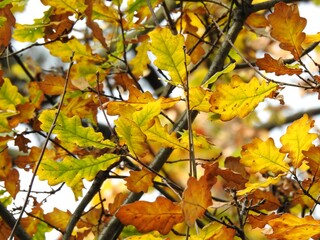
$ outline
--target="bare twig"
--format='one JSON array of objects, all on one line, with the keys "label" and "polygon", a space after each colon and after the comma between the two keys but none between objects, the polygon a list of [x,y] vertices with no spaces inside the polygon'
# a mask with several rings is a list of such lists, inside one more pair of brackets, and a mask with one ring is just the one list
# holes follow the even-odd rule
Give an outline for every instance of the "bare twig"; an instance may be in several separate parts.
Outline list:
[{"label": "bare twig", "polygon": [[45,153],[45,151],[50,139],[50,137],[54,129],[61,110],[65,95],[66,95],[67,85],[68,85],[69,77],[73,63],[73,54],[70,58],[70,63],[66,78],[66,79],[63,92],[61,97],[55,117],[52,123],[46,139],[43,146],[33,173],[29,186],[29,190],[28,190],[26,198],[20,214],[12,230],[10,235],[9,240],[12,240],[14,236],[17,227],[20,221],[27,206],[29,198],[31,194],[32,189],[36,175],[42,160]]}]

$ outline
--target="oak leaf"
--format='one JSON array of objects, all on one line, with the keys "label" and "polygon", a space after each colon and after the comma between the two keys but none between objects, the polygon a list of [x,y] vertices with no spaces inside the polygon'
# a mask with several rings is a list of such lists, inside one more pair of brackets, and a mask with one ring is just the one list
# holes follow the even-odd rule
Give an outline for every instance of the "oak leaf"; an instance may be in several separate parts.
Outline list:
[{"label": "oak leaf", "polygon": [[132,66],[132,73],[137,77],[146,75],[146,73],[148,69],[148,64],[150,64],[150,61],[147,54],[148,50],[149,50],[148,45],[147,39],[144,41],[136,48],[137,52],[136,56],[129,62],[130,66]]},{"label": "oak leaf", "polygon": [[[65,78],[59,75],[48,74],[43,77],[43,81],[39,82],[38,81],[38,85],[43,92],[48,95],[59,95],[63,93],[64,89],[65,82]],[[68,82],[67,91],[73,91],[77,89],[72,85],[70,81]]]},{"label": "oak leaf", "polygon": [[155,55],[157,59],[153,63],[160,69],[168,71],[173,85],[184,85],[186,79],[187,73],[186,67],[190,61],[190,57],[185,53],[184,48],[184,37],[181,35],[173,35],[168,28],[158,28],[148,34],[151,40],[150,47],[151,52]]},{"label": "oak leaf", "polygon": [[296,60],[300,60],[299,59],[302,53],[302,48],[301,44],[302,44],[304,40],[306,35],[303,31],[306,25],[307,21],[305,18],[300,17],[299,12],[298,6],[296,4],[288,5],[285,3],[281,2],[276,4],[274,8],[274,12],[268,16],[269,21],[271,25],[271,36],[280,42],[280,47],[285,50],[290,51]]},{"label": "oak leaf", "polygon": [[12,160],[10,154],[9,156],[8,148],[5,148],[0,154],[0,179],[2,180],[6,178],[7,178],[8,174],[9,174],[12,167]]},{"label": "oak leaf", "polygon": [[266,18],[264,14],[258,13],[251,13],[246,20],[246,25],[247,23],[250,27],[257,28],[264,28],[268,26],[269,26],[269,22]]},{"label": "oak leaf", "polygon": [[113,203],[110,203],[109,202],[108,207],[110,214],[115,214],[119,208],[120,208],[124,201],[128,196],[128,193],[123,193],[121,192],[117,194],[114,198]]},{"label": "oak leaf", "polygon": [[143,169],[139,171],[130,171],[130,176],[124,179],[126,181],[126,185],[129,191],[136,192],[134,193],[142,192],[147,193],[149,187],[153,186],[153,180],[156,175],[152,172],[145,168],[141,168]]},{"label": "oak leaf", "polygon": [[54,7],[55,13],[60,14],[62,14],[68,12],[78,13],[83,13],[87,7],[84,3],[84,1],[72,0],[41,0],[42,4]]},{"label": "oak leaf", "polygon": [[221,240],[219,239],[228,240],[233,240],[236,233],[234,229],[229,228],[224,225],[217,222],[212,222],[208,224],[201,229],[198,234],[190,236],[190,240]]},{"label": "oak leaf", "polygon": [[241,190],[237,191],[237,195],[240,196],[247,194],[256,190],[257,189],[269,187],[270,185],[274,185],[278,183],[281,179],[282,175],[281,174],[276,177],[269,177],[260,181],[253,182],[249,182],[245,184],[246,188]]},{"label": "oak leaf", "polygon": [[276,76],[288,74],[289,75],[295,75],[293,74],[299,75],[303,72],[302,69],[298,68],[290,68],[288,67],[284,64],[282,59],[274,60],[269,54],[265,54],[264,57],[264,58],[257,59],[256,64],[259,68],[260,70],[264,70],[269,73],[270,73],[274,72]]},{"label": "oak leaf", "polygon": [[[54,129],[53,133],[57,135],[60,140],[68,143],[72,143],[76,144],[81,147],[93,147],[101,149],[106,148],[111,148],[115,146],[115,144],[109,140],[104,138],[101,132],[95,132],[93,128],[89,127],[84,127],[82,126],[80,117],[76,115],[71,118],[67,117],[63,112],[60,112]],[[54,110],[44,110],[38,119],[42,122],[41,129],[48,132],[50,129],[53,121],[55,117],[56,111]]]},{"label": "oak leaf", "polygon": [[300,218],[289,213],[286,213],[281,216],[271,220],[267,222],[271,227],[274,232],[266,237],[273,239],[281,239],[285,240],[298,239],[309,239],[316,235],[320,234],[320,221],[315,219],[311,216],[307,216],[303,218]]},{"label": "oak leaf", "polygon": [[232,78],[230,83],[226,84],[221,84],[217,85],[216,89],[213,93],[210,100],[211,106],[210,110],[215,113],[220,114],[220,119],[224,121],[230,120],[237,116],[243,118],[249,114],[257,105],[267,97],[277,90],[278,86],[277,84],[271,82],[267,84],[263,79],[260,84],[258,79],[254,76],[247,84],[238,76],[234,75]]},{"label": "oak leaf", "polygon": [[172,202],[166,198],[160,196],[153,202],[139,201],[122,206],[116,214],[116,216],[123,224],[128,225],[132,225],[136,227],[138,231],[142,233],[146,233],[155,230],[159,231],[161,234],[165,235],[169,233],[174,225],[183,221],[183,216],[181,207],[177,204]]},{"label": "oak leaf", "polygon": [[293,122],[287,129],[287,131],[280,139],[282,146],[279,151],[283,153],[288,153],[288,156],[291,160],[293,167],[297,168],[301,166],[303,158],[304,158],[303,151],[307,151],[312,145],[312,142],[317,138],[317,134],[313,133],[308,133],[314,125],[314,120],[310,119],[308,115],[304,113],[303,117]]},{"label": "oak leaf", "polygon": [[55,208],[53,208],[53,211],[45,214],[44,215],[43,217],[46,222],[49,223],[64,232],[65,232],[67,224],[72,216],[71,212],[68,210],[65,212],[59,209]]},{"label": "oak leaf", "polygon": [[12,29],[12,28],[15,24],[16,19],[15,18],[11,11],[12,5],[13,4],[7,4],[2,8],[0,8],[0,19],[5,19],[4,23],[0,25],[0,51],[3,51],[2,47],[6,47],[8,46],[11,39]]},{"label": "oak leaf", "polygon": [[289,166],[284,160],[286,155],[280,152],[278,148],[276,147],[272,138],[268,138],[265,142],[260,139],[256,138],[251,143],[243,146],[241,153],[242,157],[240,161],[244,166],[250,167],[251,172],[256,172],[265,173],[269,171],[274,173],[285,172],[289,171]]},{"label": "oak leaf", "polygon": [[86,156],[81,159],[76,159],[72,157],[68,156],[63,159],[63,161],[59,162],[47,158],[43,158],[41,163],[37,174],[40,180],[48,180],[49,185],[55,185],[64,182],[70,187],[75,187],[83,178],[89,181],[93,180],[97,173],[106,169],[115,162],[119,160],[120,156],[113,154],[108,154],[108,153],[96,158],[91,155]]},{"label": "oak leaf", "polygon": [[10,194],[13,198],[15,198],[17,194],[20,190],[20,184],[19,173],[17,169],[13,168],[14,169],[11,169],[5,180],[5,187],[6,189]]},{"label": "oak leaf", "polygon": [[192,110],[196,110],[204,112],[209,112],[211,106],[209,102],[210,98],[211,98],[212,92],[203,88],[204,87],[194,87],[189,89],[189,99],[190,109]]},{"label": "oak leaf", "polygon": [[115,128],[115,129],[120,141],[120,144],[124,145],[125,144],[130,152],[131,153],[136,156],[143,157],[149,152],[147,143],[146,142],[146,136],[135,122],[130,119],[126,117],[119,117],[115,122],[116,127]]},{"label": "oak leaf", "polygon": [[206,210],[212,203],[211,192],[211,188],[216,181],[216,172],[218,168],[217,164],[204,165],[205,169],[204,175],[198,180],[192,176],[188,178],[187,187],[183,193],[182,200],[181,204],[186,224],[191,227],[195,224],[196,219],[203,216]]},{"label": "oak leaf", "polygon": [[0,90],[0,109],[13,111],[13,113],[16,109],[16,107],[18,104],[22,104],[26,102],[26,100],[18,91],[18,90],[17,86],[13,85],[12,85],[11,81],[7,78],[4,78],[4,82],[1,87]]}]

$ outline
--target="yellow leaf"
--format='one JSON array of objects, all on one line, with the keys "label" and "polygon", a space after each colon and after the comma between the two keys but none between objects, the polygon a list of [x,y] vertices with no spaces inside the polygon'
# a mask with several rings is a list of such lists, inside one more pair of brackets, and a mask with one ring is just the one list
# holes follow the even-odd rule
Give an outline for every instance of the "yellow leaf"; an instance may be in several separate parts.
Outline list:
[{"label": "yellow leaf", "polygon": [[204,112],[209,112],[211,106],[209,102],[212,92],[201,87],[194,87],[189,89],[189,95],[190,109],[192,110],[196,110]]},{"label": "yellow leaf", "polygon": [[82,43],[76,38],[72,38],[72,39],[65,43],[64,43],[60,41],[56,41],[46,45],[45,46],[50,52],[52,56],[60,57],[63,62],[70,62],[70,57],[74,54],[73,60],[76,61],[91,60],[89,61],[97,62],[101,61],[101,58],[96,55],[93,55],[91,50],[89,46],[87,46]]},{"label": "yellow leaf", "polygon": [[17,86],[13,85],[12,85],[11,81],[7,78],[4,78],[4,82],[1,87],[0,90],[0,109],[8,111],[9,110],[14,111],[16,110],[16,106],[19,104],[26,102],[25,98],[18,92],[18,90]]},{"label": "yellow leaf", "polygon": [[268,16],[269,21],[271,25],[271,36],[280,42],[280,47],[285,50],[290,51],[296,60],[300,60],[299,59],[302,53],[302,47],[301,45],[305,38],[305,33],[302,32],[306,25],[307,21],[305,18],[300,17],[299,12],[298,6],[296,4],[288,5],[285,3],[281,2],[276,4],[274,8],[274,12]]},{"label": "yellow leaf", "polygon": [[320,33],[316,33],[318,34],[314,34],[306,35],[306,37],[303,43],[306,44],[308,44],[318,42],[320,41]]},{"label": "yellow leaf", "polygon": [[239,196],[244,195],[253,191],[260,188],[265,188],[271,185],[273,185],[277,183],[281,180],[281,176],[283,175],[277,175],[279,176],[272,178],[274,177],[269,177],[260,182],[256,182],[258,181],[252,183],[250,182],[245,184],[246,188],[242,190],[237,191],[237,195]]},{"label": "yellow leaf", "polygon": [[136,77],[143,76],[144,76],[148,68],[147,66],[150,62],[149,58],[147,54],[148,48],[148,44],[147,40],[145,40],[136,48],[137,52],[136,56],[128,63],[132,66],[132,72]]},{"label": "yellow leaf", "polygon": [[222,240],[220,239],[227,240],[233,240],[236,232],[235,231],[234,229],[228,228],[224,225],[221,224],[217,222],[211,222],[201,229],[200,230],[198,234],[190,236],[190,240]]},{"label": "yellow leaf", "polygon": [[109,102],[107,105],[107,110],[109,115],[125,115],[127,114],[123,111],[125,106],[126,107],[130,106],[134,109],[139,110],[143,108],[143,106],[144,106],[150,102],[154,102],[160,100],[161,102],[161,109],[165,109],[169,108],[173,106],[179,101],[180,101],[180,97],[172,98],[167,98],[161,97],[158,99],[154,99],[151,93],[147,91],[143,93],[141,93],[138,89],[134,87],[130,87],[129,92],[129,99],[126,101],[121,101],[115,102],[117,101]]},{"label": "yellow leaf", "polygon": [[147,103],[140,111],[135,111],[132,115],[132,119],[141,129],[143,131],[147,130],[153,123],[153,119],[160,114],[161,108],[161,100],[157,100],[159,101],[151,102]]},{"label": "yellow leaf", "polygon": [[211,111],[220,114],[221,120],[225,121],[230,120],[237,116],[242,118],[249,114],[257,105],[267,97],[271,95],[278,87],[277,85],[271,82],[267,84],[263,79],[260,84],[257,78],[252,78],[250,82],[246,83],[238,76],[233,76],[230,83],[226,84],[219,84],[216,89],[213,93],[210,100],[211,105]]},{"label": "yellow leaf", "polygon": [[172,81],[172,84],[177,85],[184,85],[186,78],[186,69],[185,64],[188,65],[190,61],[190,57],[184,52],[184,39],[182,35],[172,35],[171,31],[167,28],[158,28],[148,34],[151,38],[150,49],[157,59],[153,63],[160,69],[168,71]]},{"label": "yellow leaf", "polygon": [[129,150],[133,155],[141,157],[145,156],[148,152],[148,146],[146,142],[146,136],[141,130],[139,126],[133,121],[128,118],[124,117],[119,117],[115,122],[116,127],[115,129],[119,138],[120,142],[120,144],[126,144]]},{"label": "yellow leaf", "polygon": [[320,234],[320,221],[315,219],[311,216],[307,216],[303,218],[300,218],[289,213],[286,213],[278,218],[272,219],[267,223],[272,227],[273,233],[267,236],[271,239],[281,239],[285,240],[300,239],[311,239],[315,235]]},{"label": "yellow leaf", "polygon": [[309,133],[309,130],[314,126],[314,120],[311,120],[307,114],[304,114],[303,117],[295,121],[287,128],[287,132],[280,138],[282,145],[280,152],[284,153],[288,153],[288,156],[291,160],[293,167],[298,168],[301,164],[304,157],[303,152],[308,150],[312,146],[312,142],[317,138],[317,134],[313,133]]},{"label": "yellow leaf", "polygon": [[159,119],[155,117],[155,121],[154,123],[145,133],[147,136],[147,140],[153,142],[155,142],[163,147],[168,147],[176,149],[177,148],[188,150],[188,149],[183,146],[179,141],[176,136],[174,132],[170,134],[166,128],[161,125]]},{"label": "yellow leaf", "polygon": [[240,162],[244,165],[250,168],[251,171],[265,173],[269,171],[276,173],[281,172],[285,172],[289,171],[289,166],[284,161],[286,154],[280,153],[279,149],[275,145],[273,139],[269,138],[265,141],[255,138],[251,143],[246,145],[242,147],[241,155],[242,155]]},{"label": "yellow leaf", "polygon": [[44,215],[44,220],[54,226],[60,229],[61,231],[65,231],[66,229],[66,227],[69,221],[72,216],[71,212],[67,210],[66,212],[56,208],[54,208],[53,211]]},{"label": "yellow leaf", "polygon": [[236,65],[235,63],[232,63],[230,64],[225,68],[223,70],[216,73],[211,77],[201,86],[206,87],[207,87],[217,81],[220,76],[222,75],[230,72],[233,71]]},{"label": "yellow leaf", "polygon": [[126,185],[129,191],[135,192],[137,193],[142,191],[143,192],[148,192],[148,188],[152,186],[153,186],[153,179],[156,175],[145,168],[141,168],[143,169],[139,171],[130,171],[130,176],[126,178],[125,177]]},{"label": "yellow leaf", "polygon": [[140,233],[146,233],[155,230],[159,231],[161,234],[165,235],[169,233],[174,225],[183,221],[182,211],[179,205],[161,196],[156,199],[156,202],[137,201],[133,203],[122,206],[117,213],[116,216],[123,224],[128,225],[134,225]]},{"label": "yellow leaf", "polygon": [[66,12],[81,13],[83,13],[87,7],[84,2],[84,0],[78,1],[80,0],[41,0],[42,4],[50,6],[55,8],[55,13],[58,14],[62,14]]}]

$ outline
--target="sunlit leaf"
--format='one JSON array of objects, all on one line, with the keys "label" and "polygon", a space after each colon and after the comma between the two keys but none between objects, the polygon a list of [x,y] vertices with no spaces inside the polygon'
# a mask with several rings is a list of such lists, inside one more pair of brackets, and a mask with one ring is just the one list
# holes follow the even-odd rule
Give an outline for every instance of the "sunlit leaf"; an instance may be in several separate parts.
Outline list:
[{"label": "sunlit leaf", "polygon": [[304,157],[303,152],[308,150],[312,146],[312,142],[317,138],[317,134],[313,133],[309,133],[310,129],[314,126],[314,120],[310,119],[308,115],[304,113],[303,117],[293,122],[287,129],[287,131],[280,139],[282,146],[280,150],[283,153],[288,153],[288,156],[291,160],[292,165],[296,168],[300,167],[301,164]]},{"label": "sunlit leaf", "polygon": [[147,52],[149,49],[147,40],[145,40],[136,48],[137,52],[136,56],[128,63],[132,66],[132,73],[137,77],[145,75],[146,72],[148,68],[147,66],[150,62],[149,58],[148,57]]},{"label": "sunlit leaf", "polygon": [[151,102],[147,103],[140,111],[135,111],[132,116],[132,120],[140,127],[142,131],[149,129],[150,127],[153,123],[153,119],[160,114],[161,108],[161,100],[157,100],[159,101]]},{"label": "sunlit leaf", "polygon": [[[106,148],[106,147],[111,148],[116,145],[108,139],[104,140],[104,138],[101,132],[95,132],[93,128],[89,127],[83,127],[80,119],[78,116],[74,116],[71,118],[67,117],[64,113],[60,113],[57,120],[53,133],[58,135],[58,138],[63,141],[76,144],[81,147],[93,147],[101,149]],[[40,115],[39,119],[42,123],[41,128],[44,131],[49,131],[51,127],[53,121],[55,117],[56,111],[54,110],[45,110]]]},{"label": "sunlit leaf", "polygon": [[177,148],[183,149],[187,150],[186,149],[179,141],[176,136],[176,133],[169,133],[167,128],[161,125],[160,121],[156,118],[153,125],[146,131],[145,132],[148,141],[157,143],[163,147],[168,147],[176,149]]},{"label": "sunlit leaf", "polygon": [[298,217],[293,215],[289,213],[286,213],[278,218],[273,219],[268,222],[274,232],[268,236],[268,238],[289,240],[296,239],[310,239],[315,235],[320,234],[320,221],[315,219],[311,216],[307,216],[303,218]]},{"label": "sunlit leaf", "polygon": [[271,25],[271,36],[280,42],[280,47],[285,50],[290,51],[293,56],[297,61],[299,59],[302,53],[302,47],[301,45],[305,38],[305,33],[302,32],[306,26],[307,20],[304,18],[300,17],[299,12],[298,6],[296,4],[288,5],[282,2],[280,2],[275,5],[274,12],[268,16],[269,21]]},{"label": "sunlit leaf", "polygon": [[189,99],[190,105],[190,109],[192,110],[196,110],[204,112],[209,112],[211,106],[209,102],[210,98],[211,98],[212,92],[201,87],[192,87],[194,88],[190,88]]},{"label": "sunlit leaf", "polygon": [[54,7],[57,14],[62,14],[66,12],[81,13],[85,10],[87,6],[85,4],[83,0],[80,1],[76,0],[41,0],[42,4],[47,5]]},{"label": "sunlit leaf", "polygon": [[110,214],[115,214],[119,208],[120,208],[123,203],[123,201],[127,198],[128,194],[124,193],[121,193],[121,192],[117,194],[114,198],[114,200],[112,204],[111,202],[108,206]]},{"label": "sunlit leaf", "polygon": [[4,149],[0,154],[0,179],[5,179],[8,175],[12,166],[12,160],[9,154],[8,149]]},{"label": "sunlit leaf", "polygon": [[286,66],[285,65],[281,59],[276,60],[272,58],[269,54],[265,54],[264,57],[264,58],[257,59],[256,63],[260,70],[264,70],[269,73],[272,72],[274,72],[276,76],[288,74],[289,75],[295,75],[293,74],[299,75],[302,73],[302,69],[298,68],[290,68]]},{"label": "sunlit leaf", "polygon": [[264,188],[268,187],[277,183],[281,180],[281,176],[283,175],[279,175],[276,177],[268,177],[268,178],[263,180],[259,182],[258,181],[254,182],[249,182],[246,184],[246,188],[242,190],[237,191],[237,195],[239,195],[239,196],[247,194],[255,190],[260,188]]},{"label": "sunlit leaf", "polygon": [[167,28],[158,28],[153,31],[149,33],[151,41],[150,45],[150,49],[157,59],[153,63],[160,69],[168,71],[172,81],[172,84],[177,85],[183,85],[186,79],[187,71],[185,66],[189,64],[190,58],[184,51],[184,39],[182,35],[172,35],[171,31]]},{"label": "sunlit leaf", "polygon": [[56,41],[49,44],[45,45],[46,47],[50,52],[53,56],[60,57],[62,61],[66,62],[70,62],[70,58],[74,55],[73,59],[76,61],[90,60],[95,62],[99,61],[103,61],[96,55],[93,55],[92,51],[89,46],[87,46],[83,44],[76,38],[72,38],[66,43],[64,43],[60,41]]},{"label": "sunlit leaf", "polygon": [[125,179],[127,188],[131,191],[136,193],[141,192],[141,191],[146,193],[147,192],[149,187],[153,186],[153,179],[156,175],[145,168],[141,168],[143,169],[139,171],[130,171],[130,176],[126,178]]},{"label": "sunlit leaf", "polygon": [[280,152],[278,148],[276,147],[272,138],[269,138],[265,141],[255,138],[251,143],[243,146],[241,153],[242,157],[240,161],[241,163],[250,168],[251,171],[265,173],[269,171],[276,173],[281,172],[285,172],[289,171],[289,166],[284,160],[286,155]]},{"label": "sunlit leaf", "polygon": [[49,185],[54,185],[65,182],[70,188],[74,186],[83,179],[85,179],[89,181],[93,180],[97,173],[100,171],[106,170],[110,165],[119,160],[120,156],[113,154],[106,154],[96,157],[89,155],[81,159],[76,159],[67,155],[62,162],[58,162],[47,158],[43,159],[39,168],[38,172],[38,176],[40,180],[48,180]]},{"label": "sunlit leaf", "polygon": [[[43,81],[39,82],[38,84],[40,88],[45,94],[52,95],[59,95],[63,93],[64,89],[65,81],[67,81],[63,77],[58,75],[48,74],[43,77]],[[70,82],[68,82],[67,91],[72,91],[76,89]]]},{"label": "sunlit leaf", "polygon": [[53,208],[53,211],[46,214],[44,214],[44,220],[47,222],[63,231],[67,230],[66,229],[66,227],[72,215],[70,211],[63,211],[59,209],[55,208]]},{"label": "sunlit leaf", "polygon": [[146,233],[155,230],[159,231],[160,233],[164,235],[169,233],[174,225],[183,221],[183,216],[182,211],[179,205],[161,196],[156,199],[156,202],[137,201],[133,203],[122,206],[117,213],[116,216],[123,224],[128,225],[133,225],[137,228],[140,233]]},{"label": "sunlit leaf", "polygon": [[260,84],[257,78],[252,78],[250,82],[246,83],[238,76],[233,76],[230,83],[226,84],[219,84],[216,89],[213,93],[210,100],[211,105],[211,111],[220,114],[221,120],[225,121],[230,120],[237,116],[242,118],[249,114],[257,105],[267,97],[271,95],[278,87],[275,83],[266,83],[263,79]]}]

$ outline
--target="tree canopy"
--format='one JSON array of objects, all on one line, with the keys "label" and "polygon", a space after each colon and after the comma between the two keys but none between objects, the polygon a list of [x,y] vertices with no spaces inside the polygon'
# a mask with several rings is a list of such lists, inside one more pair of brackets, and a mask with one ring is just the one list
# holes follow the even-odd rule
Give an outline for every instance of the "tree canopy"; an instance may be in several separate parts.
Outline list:
[{"label": "tree canopy", "polygon": [[[294,101],[299,102],[309,96],[317,104],[320,86],[319,28],[312,33],[306,32],[306,26],[311,23],[298,10],[305,1],[252,0],[219,1],[211,0],[196,1],[140,0],[51,0],[29,1],[1,0],[0,5],[0,228],[0,239],[45,239],[54,234],[61,239],[189,239],[193,240],[226,239],[301,239],[320,238],[320,224],[316,208],[320,202],[320,149],[316,115],[320,113],[320,108],[288,109],[287,95],[296,94]],[[17,17],[31,4],[41,5],[44,10],[41,18],[34,18],[33,14],[23,15],[23,22]],[[74,209],[59,209],[58,203],[49,209],[47,202],[58,195],[61,202],[72,202]],[[276,128],[286,129],[277,137],[270,131]],[[73,199],[65,198],[65,191],[72,191]],[[316,7],[318,1],[308,3]]]}]

